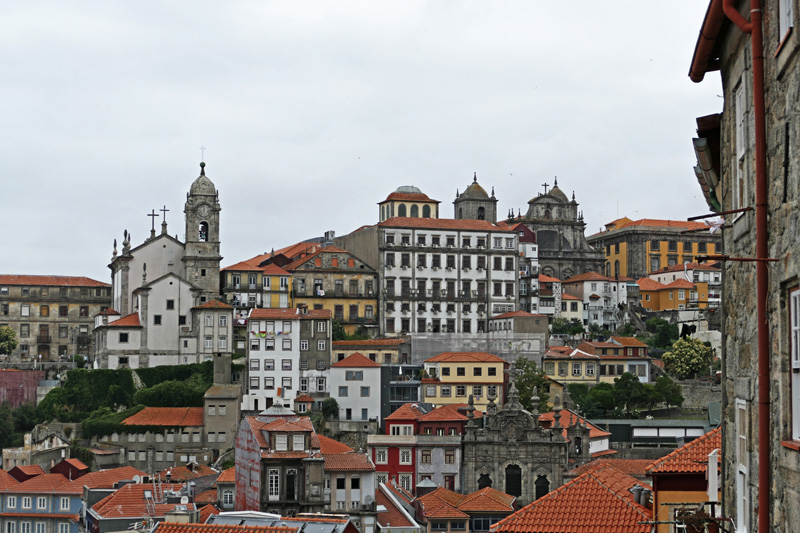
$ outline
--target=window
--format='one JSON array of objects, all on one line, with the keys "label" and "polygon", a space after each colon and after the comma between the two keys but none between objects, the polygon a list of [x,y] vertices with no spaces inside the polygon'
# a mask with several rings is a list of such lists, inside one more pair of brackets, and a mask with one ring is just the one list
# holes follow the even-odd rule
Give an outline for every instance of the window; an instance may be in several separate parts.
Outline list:
[{"label": "window", "polygon": [[589,376],[594,376],[595,374],[595,364],[593,363],[586,363],[586,375]]},{"label": "window", "polygon": [[250,380],[250,389],[256,390],[259,389],[259,381],[260,381],[258,377],[251,377]]},{"label": "window", "polygon": [[405,465],[410,465],[412,461],[411,460],[411,450],[409,449],[404,449],[406,448],[400,450],[400,464]]},{"label": "window", "polygon": [[25,509],[31,509],[32,507],[32,498],[28,496],[26,496],[22,498],[22,508]]},{"label": "window", "polygon": [[17,505],[16,500],[17,500],[16,496],[8,496],[7,499],[7,507],[11,509],[15,509]]},{"label": "window", "polygon": [[266,338],[265,341],[264,345],[264,349],[267,351],[274,351],[275,349],[275,342],[274,338]]},{"label": "window", "polygon": [[451,387],[449,386],[442,386],[440,390],[440,396],[443,397],[450,397],[451,395]]},{"label": "window", "polygon": [[49,306],[47,305],[41,305],[40,308],[40,316],[43,317],[49,317]]},{"label": "window", "polygon": [[46,509],[47,505],[47,498],[45,497],[37,497],[37,509]]},{"label": "window", "polygon": [[573,376],[577,376],[581,375],[581,363],[573,363],[572,366],[572,374]]},{"label": "window", "polygon": [[270,500],[275,500],[279,499],[279,469],[268,469],[268,494]]},{"label": "window", "polygon": [[346,381],[362,381],[363,379],[363,371],[347,370],[345,376]]},{"label": "window", "polygon": [[303,351],[307,351],[309,348],[309,344],[308,340],[301,340],[300,343],[300,350]]},{"label": "window", "polygon": [[778,5],[778,38],[781,40],[785,39],[788,32],[793,26],[793,0],[779,0]]},{"label": "window", "polygon": [[208,349],[213,349],[213,337],[209,336],[206,336],[205,339],[205,348]]},{"label": "window", "polygon": [[388,464],[387,455],[387,448],[377,448],[375,452],[375,464]]},{"label": "window", "polygon": [[491,367],[487,369],[487,375],[490,376],[496,376],[497,368],[495,367]]},{"label": "window", "polygon": [[274,378],[272,377],[265,377],[264,380],[264,389],[269,390],[274,390],[275,386],[274,385]]},{"label": "window", "polygon": [[454,464],[455,462],[455,450],[453,449],[447,449],[449,450],[445,450],[445,463],[448,464]]},{"label": "window", "polygon": [[220,336],[218,340],[219,350],[223,350],[227,349],[227,337],[225,336]]},{"label": "window", "polygon": [[264,362],[264,370],[267,371],[274,371],[275,368],[274,359],[265,359]]},{"label": "window", "polygon": [[234,502],[234,494],[233,490],[227,489],[223,491],[223,505],[226,506],[232,506]]},{"label": "window", "polygon": [[324,321],[318,321],[317,324],[317,331],[320,332],[325,332],[326,330],[326,322]]},{"label": "window", "polygon": [[429,449],[423,449],[421,452],[421,456],[420,460],[421,464],[431,464],[431,450]]},{"label": "window", "polygon": [[750,502],[748,486],[748,457],[747,444],[748,436],[747,405],[745,401],[740,399],[735,399],[735,423],[736,431],[735,450],[736,476],[736,523],[745,526],[749,523],[749,510]]},{"label": "window", "polygon": [[466,386],[464,385],[457,385],[456,388],[456,397],[466,397]]},{"label": "window", "polygon": [[318,348],[317,346],[318,351],[324,351],[326,348],[326,341],[324,340],[318,340]]},{"label": "window", "polygon": [[370,397],[370,387],[360,387],[360,396],[363,397]]},{"label": "window", "polygon": [[129,341],[129,333],[119,333],[119,343],[128,343]]},{"label": "window", "polygon": [[457,367],[456,370],[456,375],[459,376],[465,376],[466,374],[465,367]]},{"label": "window", "polygon": [[292,388],[292,378],[290,377],[286,377],[282,378],[282,388],[285,390],[291,390]]},{"label": "window", "polygon": [[348,387],[346,386],[340,386],[339,389],[339,397],[347,397],[348,395]]},{"label": "window", "polygon": [[282,362],[282,370],[292,370],[292,360],[290,359],[283,359]]},{"label": "window", "polygon": [[448,367],[442,367],[441,370],[441,375],[444,376],[450,376],[450,368]]}]

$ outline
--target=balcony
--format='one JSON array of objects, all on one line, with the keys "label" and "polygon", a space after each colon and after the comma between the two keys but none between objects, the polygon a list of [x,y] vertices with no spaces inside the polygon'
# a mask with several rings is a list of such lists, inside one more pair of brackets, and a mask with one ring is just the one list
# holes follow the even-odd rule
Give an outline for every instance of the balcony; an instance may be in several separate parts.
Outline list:
[{"label": "balcony", "polygon": [[77,337],[77,344],[83,346],[89,345],[91,340],[91,339],[90,335],[86,334],[79,334]]},{"label": "balcony", "polygon": [[38,345],[39,344],[50,344],[51,342],[51,336],[47,335],[39,335],[36,337]]}]

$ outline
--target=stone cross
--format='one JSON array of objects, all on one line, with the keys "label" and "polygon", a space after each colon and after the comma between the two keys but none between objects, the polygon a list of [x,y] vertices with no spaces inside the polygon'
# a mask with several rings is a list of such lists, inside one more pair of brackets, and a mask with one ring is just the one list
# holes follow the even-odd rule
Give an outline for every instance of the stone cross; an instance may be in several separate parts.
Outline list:
[{"label": "stone cross", "polygon": [[153,209],[150,214],[147,214],[148,217],[151,217],[151,231],[155,232],[154,231],[154,229],[155,217],[159,216],[155,213],[155,210]]},{"label": "stone cross", "polygon": [[164,207],[158,211],[161,211],[163,217],[162,222],[165,222],[165,216],[167,211],[168,213],[169,209],[168,210],[164,204]]},{"label": "stone cross", "polygon": [[199,148],[201,152],[201,161],[204,161],[204,152],[206,148],[204,145],[201,145]]},{"label": "stone cross", "polygon": [[541,185],[543,186],[545,190],[545,194],[549,193],[548,192],[548,188],[549,186],[547,182],[546,182]]}]

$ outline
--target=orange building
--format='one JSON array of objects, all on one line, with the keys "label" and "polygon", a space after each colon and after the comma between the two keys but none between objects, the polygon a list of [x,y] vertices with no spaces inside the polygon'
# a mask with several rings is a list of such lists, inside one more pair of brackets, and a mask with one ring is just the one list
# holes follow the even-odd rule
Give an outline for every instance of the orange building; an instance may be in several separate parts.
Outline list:
[{"label": "orange building", "polygon": [[709,304],[708,298],[709,290],[707,282],[692,283],[684,279],[678,279],[668,284],[663,284],[648,278],[637,279],[640,291],[640,304],[646,309],[652,311],[680,310],[696,308],[706,308]]}]

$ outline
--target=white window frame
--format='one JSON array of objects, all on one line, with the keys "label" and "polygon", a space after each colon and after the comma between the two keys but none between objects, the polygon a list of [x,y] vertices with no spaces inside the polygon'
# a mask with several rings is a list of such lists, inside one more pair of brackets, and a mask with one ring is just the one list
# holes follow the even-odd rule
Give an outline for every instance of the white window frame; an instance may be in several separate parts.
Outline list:
[{"label": "white window frame", "polygon": [[288,451],[288,436],[285,434],[277,434],[275,438],[275,451]]},{"label": "white window frame", "polygon": [[778,36],[781,41],[785,39],[788,33],[793,27],[793,0],[778,0]]},{"label": "white window frame", "polygon": [[305,451],[305,438],[303,434],[294,434],[292,440],[292,447],[293,451]]},{"label": "white window frame", "polygon": [[23,496],[22,499],[22,509],[31,509],[33,504],[33,500],[32,497],[28,496]]},{"label": "white window frame", "polygon": [[309,348],[309,344],[308,340],[301,340],[300,343],[300,350],[303,351],[307,351]]},{"label": "white window frame", "polygon": [[375,455],[375,463],[383,465],[384,464],[388,464],[388,452],[387,448],[376,448]]},{"label": "white window frame", "polygon": [[68,497],[60,497],[60,510],[64,511],[68,511],[70,508],[70,498]]},{"label": "white window frame", "polygon": [[750,510],[749,485],[748,481],[747,448],[748,427],[747,404],[744,400],[736,398],[735,403],[735,453],[736,475],[736,522],[738,526],[737,533],[746,533],[749,522]]},{"label": "white window frame", "polygon": [[324,351],[326,348],[326,341],[324,340],[318,340],[318,351]]},{"label": "white window frame", "polygon": [[790,341],[791,381],[792,431],[792,440],[800,440],[800,287],[795,287],[789,291],[790,325]]},{"label": "white window frame", "polygon": [[412,453],[410,448],[401,448],[399,452],[399,464],[404,465],[412,465]]}]

